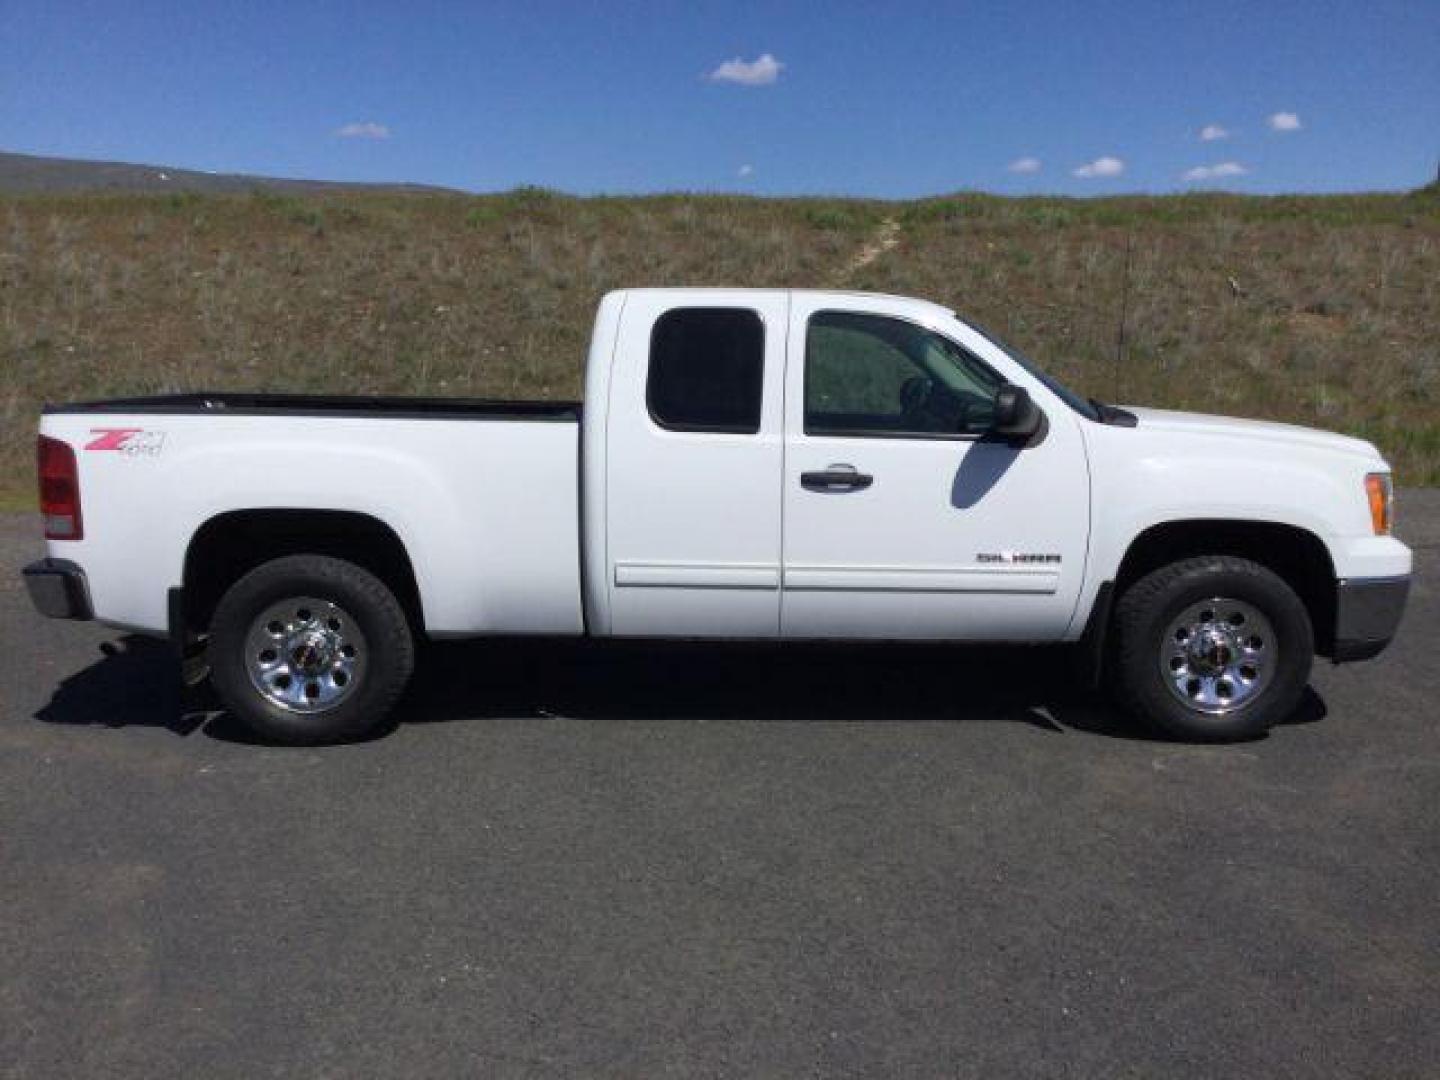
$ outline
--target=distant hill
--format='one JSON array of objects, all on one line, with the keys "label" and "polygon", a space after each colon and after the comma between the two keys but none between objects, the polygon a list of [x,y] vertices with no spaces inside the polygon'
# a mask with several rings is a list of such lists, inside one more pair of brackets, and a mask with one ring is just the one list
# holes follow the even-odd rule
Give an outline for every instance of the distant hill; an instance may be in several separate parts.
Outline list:
[{"label": "distant hill", "polygon": [[0,152],[0,194],[60,193],[106,191],[141,193],[184,191],[202,193],[231,193],[264,190],[289,193],[363,191],[454,193],[453,189],[417,184],[375,184],[320,181],[205,172],[155,165],[57,158]]}]

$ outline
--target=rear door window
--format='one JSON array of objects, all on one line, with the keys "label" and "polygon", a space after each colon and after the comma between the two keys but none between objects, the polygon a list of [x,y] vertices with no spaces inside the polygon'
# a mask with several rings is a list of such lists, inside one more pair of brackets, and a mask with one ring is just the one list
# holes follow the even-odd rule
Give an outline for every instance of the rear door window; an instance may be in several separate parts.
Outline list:
[{"label": "rear door window", "polygon": [[669,430],[724,433],[755,434],[760,428],[764,358],[764,325],[758,313],[747,308],[676,308],[658,317],[652,330],[647,385],[647,405],[654,423]]}]

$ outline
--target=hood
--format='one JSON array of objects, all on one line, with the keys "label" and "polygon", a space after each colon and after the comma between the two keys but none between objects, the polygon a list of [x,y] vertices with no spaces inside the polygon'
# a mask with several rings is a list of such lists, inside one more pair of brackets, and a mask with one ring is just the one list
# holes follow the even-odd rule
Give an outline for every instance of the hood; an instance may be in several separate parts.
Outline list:
[{"label": "hood", "polygon": [[1297,425],[1184,412],[1125,406],[1139,419],[1139,427],[1145,430],[1230,438],[1240,438],[1312,448],[1380,461],[1381,456],[1374,445],[1361,439]]}]

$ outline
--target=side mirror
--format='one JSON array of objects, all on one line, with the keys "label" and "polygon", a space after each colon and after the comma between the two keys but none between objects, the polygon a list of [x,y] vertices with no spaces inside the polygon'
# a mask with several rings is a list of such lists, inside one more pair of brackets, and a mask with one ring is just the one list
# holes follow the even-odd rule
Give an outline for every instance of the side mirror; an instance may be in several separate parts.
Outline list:
[{"label": "side mirror", "polygon": [[1031,398],[1027,390],[1022,387],[1007,383],[997,391],[994,406],[994,421],[991,428],[992,434],[1016,441],[1023,441],[1033,436],[1040,429],[1042,414]]}]

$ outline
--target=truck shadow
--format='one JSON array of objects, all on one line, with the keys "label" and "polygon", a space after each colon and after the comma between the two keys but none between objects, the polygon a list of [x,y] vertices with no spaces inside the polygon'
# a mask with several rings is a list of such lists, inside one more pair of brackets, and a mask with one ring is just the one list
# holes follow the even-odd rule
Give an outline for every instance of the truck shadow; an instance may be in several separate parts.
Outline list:
[{"label": "truck shadow", "polygon": [[[1069,730],[1147,742],[1157,737],[1091,688],[1074,649],[1056,646],[956,646],[794,643],[784,645],[683,642],[569,642],[561,644],[510,641],[479,644],[442,643],[423,653],[414,686],[400,710],[404,723],[442,722],[473,717],[549,716],[605,720],[648,719],[796,722],[1017,722],[1057,735]],[[1312,722],[1325,716],[1324,702],[1310,690],[1290,723]]]},{"label": "truck shadow", "polygon": [[[442,644],[425,652],[403,711],[405,722],[438,722],[473,716],[554,716],[609,720],[640,719],[847,722],[999,720],[1018,722],[1047,730],[1063,730],[1039,703],[1049,696],[1035,694],[1037,671],[1070,658],[1040,649],[942,649],[925,646],[791,644],[787,645],[651,642],[532,643],[509,641],[479,645]],[[1067,714],[1080,702],[1073,700],[1065,704]]]},{"label": "truck shadow", "polygon": [[[773,722],[1014,722],[1056,734],[1071,730],[1127,739],[1149,739],[1153,736],[1085,686],[1070,650],[1054,647],[966,647],[792,644],[785,645],[648,642],[496,641],[432,644],[421,651],[412,687],[396,711],[399,724],[426,724],[485,718],[569,718],[605,721],[644,719]],[[223,741],[253,742],[253,737],[221,711],[208,690],[181,687],[173,654],[164,644],[141,637],[124,637],[93,664],[66,679],[35,717],[45,723],[110,727],[157,726],[186,737],[198,731]],[[1291,723],[1316,721],[1326,715],[1323,701],[1311,691]]]},{"label": "truck shadow", "polygon": [[190,735],[212,719],[197,696],[181,684],[175,655],[166,644],[150,638],[128,635],[101,647],[101,655],[95,662],[64,679],[55,690],[49,702],[38,710],[34,717],[46,723],[117,728],[140,726],[164,728],[181,735]]}]

